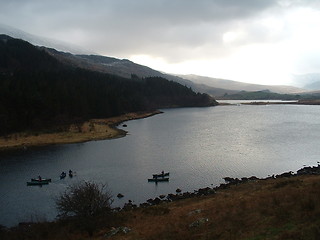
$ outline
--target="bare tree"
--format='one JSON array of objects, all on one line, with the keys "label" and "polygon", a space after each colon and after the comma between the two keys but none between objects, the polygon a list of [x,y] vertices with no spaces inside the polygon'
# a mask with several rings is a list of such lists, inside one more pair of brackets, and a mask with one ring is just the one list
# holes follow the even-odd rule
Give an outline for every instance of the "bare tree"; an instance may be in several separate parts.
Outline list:
[{"label": "bare tree", "polygon": [[69,186],[56,200],[56,204],[59,214],[59,218],[64,219],[71,217],[75,220],[91,235],[96,228],[99,217],[103,217],[108,216],[111,212],[111,205],[113,201],[112,196],[108,190],[106,184],[98,184],[93,182],[89,182],[85,181],[80,183]]}]

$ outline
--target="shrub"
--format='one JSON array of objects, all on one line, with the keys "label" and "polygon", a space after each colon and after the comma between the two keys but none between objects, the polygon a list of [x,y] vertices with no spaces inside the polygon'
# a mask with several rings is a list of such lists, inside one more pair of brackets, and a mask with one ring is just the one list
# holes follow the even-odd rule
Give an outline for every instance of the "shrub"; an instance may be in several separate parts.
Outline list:
[{"label": "shrub", "polygon": [[79,227],[87,231],[91,237],[92,233],[98,226],[99,219],[102,217],[110,217],[111,211],[111,205],[113,201],[112,197],[105,184],[99,184],[92,182],[85,182],[80,182],[80,183],[69,186],[56,200],[56,204],[59,214],[59,219],[67,219],[71,218],[77,223]]}]

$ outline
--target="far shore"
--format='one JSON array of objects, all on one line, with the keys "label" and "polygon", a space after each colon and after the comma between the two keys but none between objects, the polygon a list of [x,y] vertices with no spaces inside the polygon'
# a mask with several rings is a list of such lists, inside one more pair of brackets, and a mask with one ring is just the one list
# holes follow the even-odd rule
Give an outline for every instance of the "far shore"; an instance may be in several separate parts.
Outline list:
[{"label": "far shore", "polygon": [[30,147],[45,146],[47,145],[64,144],[85,142],[89,141],[109,139],[121,137],[125,136],[127,132],[122,130],[115,127],[126,121],[144,118],[159,114],[163,112],[156,110],[158,111],[147,112],[143,112],[129,113],[119,116],[110,118],[102,119],[92,119],[81,124],[71,124],[67,131],[50,133],[38,133],[21,132],[15,133],[5,136],[0,137],[0,151],[5,151],[19,149],[26,149]]},{"label": "far shore", "polygon": [[[127,132],[115,127],[123,122],[137,119],[146,118],[163,112],[157,110],[150,112],[141,112],[129,113],[115,117],[102,119],[91,119],[81,124],[71,124],[66,131],[49,133],[41,132],[19,132],[4,136],[0,136],[0,152],[22,149],[26,149],[30,147],[34,147],[59,144],[66,144],[108,139],[116,138],[125,136]],[[320,105],[320,100],[300,100],[291,102],[281,101],[277,102],[259,101],[252,100],[252,102],[245,102],[239,104],[248,105],[258,105],[281,104],[315,105]],[[235,105],[230,103],[226,103],[220,100],[219,104],[220,106]]]},{"label": "far shore", "polygon": [[[303,105],[320,105],[320,100],[307,100],[285,101],[286,100],[282,101],[280,100],[276,102],[272,101],[271,102],[267,100],[251,100],[251,102],[241,102],[243,100],[237,100],[235,101],[239,101],[239,104],[244,105],[270,105],[275,104],[273,105],[284,104]],[[220,106],[231,105],[236,105],[232,103],[223,102],[223,100],[218,100]],[[245,100],[243,101],[247,101],[249,100]]]}]

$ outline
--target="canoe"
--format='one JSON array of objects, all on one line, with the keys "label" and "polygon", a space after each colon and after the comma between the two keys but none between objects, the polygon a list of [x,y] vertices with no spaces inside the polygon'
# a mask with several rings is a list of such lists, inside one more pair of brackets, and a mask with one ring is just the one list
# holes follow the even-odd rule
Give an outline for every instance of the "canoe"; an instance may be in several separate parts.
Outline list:
[{"label": "canoe", "polygon": [[148,182],[160,182],[169,181],[169,178],[151,178],[153,179],[148,179]]},{"label": "canoe", "polygon": [[44,179],[44,178],[40,180],[37,178],[34,179],[33,177],[31,180],[31,182],[51,182],[51,179]]},{"label": "canoe", "polygon": [[28,187],[29,186],[34,185],[45,185],[50,183],[48,181],[44,182],[34,181],[30,181],[32,182],[27,182]]},{"label": "canoe", "polygon": [[162,174],[163,173],[157,174],[153,174],[153,178],[154,178],[158,177],[156,178],[169,176],[169,172],[164,173]]},{"label": "canoe", "polygon": [[60,179],[64,179],[66,177],[66,173],[60,175]]}]

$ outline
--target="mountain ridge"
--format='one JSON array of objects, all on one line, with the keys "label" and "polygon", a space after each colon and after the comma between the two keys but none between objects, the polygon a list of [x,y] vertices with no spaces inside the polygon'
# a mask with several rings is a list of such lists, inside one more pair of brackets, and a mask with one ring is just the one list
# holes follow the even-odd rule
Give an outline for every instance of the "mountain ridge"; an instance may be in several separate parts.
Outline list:
[{"label": "mountain ridge", "polygon": [[[31,34],[0,24],[0,32],[10,32],[19,38],[26,39],[39,46],[43,46],[48,52],[65,61],[76,66],[102,72],[119,75],[120,76],[130,78],[132,74],[142,77],[159,76],[174,81],[191,88],[196,92],[207,93],[215,97],[222,96],[226,94],[234,94],[241,91],[256,91],[269,90],[276,93],[295,94],[312,90],[317,90],[318,84],[316,83],[310,83],[311,85],[304,84],[302,87],[306,85],[307,89],[290,86],[266,85],[253,84],[224,79],[194,75],[195,74],[187,75],[170,74],[158,71],[146,66],[135,63],[127,59],[121,59],[94,54],[87,51],[80,50],[78,51],[71,46],[64,46],[65,43],[54,44],[54,41],[45,38],[37,37]],[[107,59],[112,62],[112,65],[105,62]]]},{"label": "mountain ridge", "polygon": [[281,85],[270,85],[254,84],[241,82],[230,80],[218,78],[214,78],[205,76],[201,76],[192,74],[188,75],[179,75],[180,77],[188,79],[195,82],[205,84],[209,86],[214,86],[218,88],[225,89],[227,89],[237,91],[258,91],[269,90],[276,93],[289,93],[294,94],[302,92],[306,92],[306,89],[291,86]]},{"label": "mountain ridge", "polygon": [[[56,49],[45,48],[46,51],[61,61],[75,66],[101,72],[113,74],[124,77],[129,78],[133,75],[137,75],[139,77],[159,76],[179,83],[186,86],[190,87],[195,91],[203,93],[207,93],[215,97],[222,96],[225,94],[234,94],[241,91],[254,91],[269,90],[278,93],[286,93],[293,94],[307,91],[307,90],[290,86],[278,86],[264,85],[245,83],[229,80],[213,78],[195,75],[175,75],[161,72],[146,66],[135,63],[127,59],[121,59],[99,55],[76,55],[55,50]],[[204,78],[207,81],[203,81]]]}]

